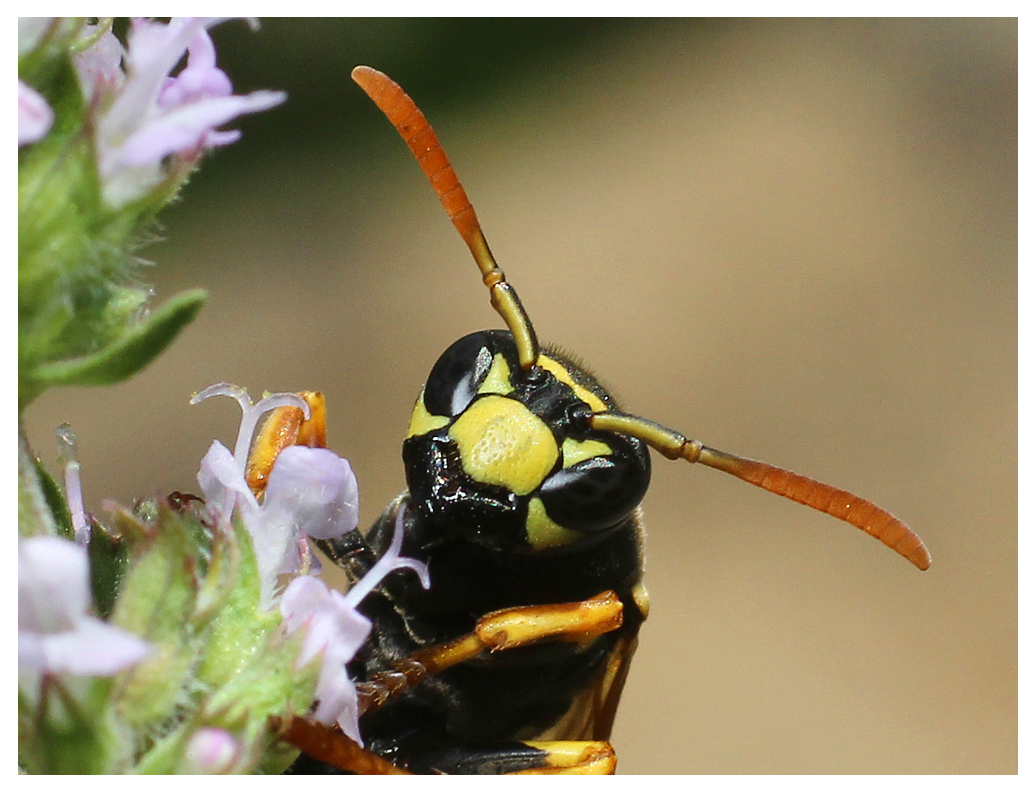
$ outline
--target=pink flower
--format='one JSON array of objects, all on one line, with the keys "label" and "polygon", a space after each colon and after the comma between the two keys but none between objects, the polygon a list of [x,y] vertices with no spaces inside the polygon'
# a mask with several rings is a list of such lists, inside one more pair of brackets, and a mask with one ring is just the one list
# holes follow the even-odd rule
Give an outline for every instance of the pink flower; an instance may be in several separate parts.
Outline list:
[{"label": "pink flower", "polygon": [[244,412],[233,454],[219,441],[214,441],[201,463],[198,480],[207,503],[222,522],[229,523],[234,510],[239,513],[252,538],[259,569],[264,605],[273,604],[279,574],[296,574],[310,565],[307,537],[326,539],[340,536],[358,526],[358,491],[355,477],[347,461],[329,450],[299,446],[288,447],[279,454],[270,474],[263,503],[259,503],[245,481],[245,470],[250,442],[261,415],[276,407],[290,405],[300,407],[308,416],[309,406],[297,394],[271,394],[253,406],[245,390],[222,382],[208,388],[191,398],[192,404],[217,395],[230,396],[238,401]]},{"label": "pink flower", "polygon": [[36,689],[43,674],[64,674],[84,676],[109,676],[132,666],[148,656],[150,646],[135,635],[89,615],[91,603],[87,554],[84,548],[64,539],[53,537],[36,537],[20,540],[18,550],[18,658],[20,682],[28,689]]},{"label": "pink flower", "polygon": [[53,122],[53,112],[46,100],[39,93],[23,82],[19,80],[18,85],[18,147],[35,142],[43,138],[49,130]]},{"label": "pink flower", "polygon": [[[239,402],[244,414],[233,453],[216,440],[203,459],[197,478],[209,506],[223,523],[229,523],[234,512],[238,512],[253,541],[260,574],[263,605],[269,605],[275,597],[278,575],[297,574],[305,564],[306,538],[327,539],[338,537],[359,526],[357,482],[347,461],[326,449],[291,446],[280,452],[271,470],[262,505],[249,489],[244,476],[249,447],[260,416],[278,406],[294,405],[310,411],[304,400],[295,394],[272,394],[253,405],[244,389],[225,383],[209,387],[192,398],[192,404],[217,395],[231,396]],[[388,550],[345,596],[329,588],[315,576],[303,575],[292,579],[281,596],[279,605],[286,634],[305,629],[305,639],[295,667],[301,669],[319,655],[320,667],[315,693],[314,719],[327,725],[335,723],[354,740],[360,740],[356,691],[345,669],[369,635],[372,623],[355,609],[367,594],[390,572],[403,567],[415,571],[426,589],[430,582],[425,564],[400,555],[404,530],[401,506]]]},{"label": "pink flower", "polygon": [[285,631],[290,634],[303,627],[307,632],[296,666],[302,668],[316,656],[321,655],[321,667],[315,692],[316,704],[313,714],[314,719],[326,725],[337,724],[345,734],[362,744],[358,723],[358,708],[356,690],[346,671],[346,666],[366,640],[372,623],[355,608],[383,577],[395,569],[408,568],[416,572],[425,588],[429,588],[429,578],[426,566],[417,560],[399,556],[403,537],[403,514],[401,506],[389,549],[365,576],[343,596],[314,577],[302,576],[292,581],[285,590],[280,605]]},{"label": "pink flower", "polygon": [[203,727],[194,732],[187,744],[184,756],[185,771],[194,774],[220,774],[230,772],[242,753],[242,745],[236,737],[225,729],[217,727]]},{"label": "pink flower", "polygon": [[[105,200],[115,208],[144,196],[167,178],[164,159],[174,155],[190,166],[204,150],[232,142],[240,136],[239,131],[222,131],[215,129],[241,115],[265,110],[285,101],[284,92],[257,91],[245,96],[233,95],[229,77],[216,67],[215,48],[205,29],[223,20],[212,18],[173,18],[168,24],[140,18],[132,20],[125,52],[111,32],[104,32],[93,45],[77,56],[77,67],[85,97],[99,109],[95,129],[98,163]],[[186,51],[188,56],[186,67],[174,76],[169,75]]]}]

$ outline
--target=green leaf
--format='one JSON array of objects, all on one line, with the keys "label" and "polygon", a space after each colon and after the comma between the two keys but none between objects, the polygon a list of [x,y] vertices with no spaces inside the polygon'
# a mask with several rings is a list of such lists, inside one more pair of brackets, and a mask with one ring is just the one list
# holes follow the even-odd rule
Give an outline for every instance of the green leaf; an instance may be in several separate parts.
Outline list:
[{"label": "green leaf", "polygon": [[120,592],[128,561],[127,545],[122,540],[95,522],[92,526],[88,550],[90,569],[91,590],[98,613],[105,620],[111,615]]},{"label": "green leaf", "polygon": [[60,535],[71,537],[71,520],[60,489],[42,466],[30,448],[23,431],[19,429],[19,453],[18,510],[19,536],[24,537],[39,535]]},{"label": "green leaf", "polygon": [[[280,621],[279,611],[262,611],[260,607],[260,579],[251,537],[238,516],[234,518],[232,541],[228,535],[221,535],[214,546],[209,584],[214,584],[222,572],[227,571],[232,579],[231,588],[212,617],[209,637],[202,655],[197,674],[200,681],[213,687],[221,685],[234,677],[276,629]],[[208,584],[203,587],[202,597],[209,598]],[[209,615],[213,612],[207,605],[201,610]]]},{"label": "green leaf", "polygon": [[142,369],[163,351],[187,324],[195,318],[206,298],[205,290],[198,289],[179,294],[153,313],[147,319],[131,328],[122,337],[98,352],[87,356],[45,364],[36,368],[30,376],[29,382],[41,388],[51,385],[102,385],[124,380]]},{"label": "green leaf", "polygon": [[193,531],[168,505],[158,504],[158,521],[150,532],[150,540],[144,542],[133,552],[111,618],[112,623],[147,640],[154,648],[149,657],[119,678],[119,712],[129,723],[138,728],[161,722],[185,701],[188,682],[202,641],[192,617],[198,592],[199,552],[195,544]]},{"label": "green leaf", "polygon": [[39,535],[58,535],[71,540],[74,536],[71,518],[64,495],[60,487],[31,450],[22,430],[19,430],[19,534],[23,537]]}]

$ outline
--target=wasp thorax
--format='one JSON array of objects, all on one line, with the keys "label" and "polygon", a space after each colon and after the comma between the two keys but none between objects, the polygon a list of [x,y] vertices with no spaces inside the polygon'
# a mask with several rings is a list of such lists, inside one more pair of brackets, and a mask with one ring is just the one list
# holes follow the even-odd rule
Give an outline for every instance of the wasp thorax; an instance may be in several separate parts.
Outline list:
[{"label": "wasp thorax", "polygon": [[462,535],[493,548],[522,551],[569,545],[616,528],[636,509],[651,478],[647,448],[633,437],[590,430],[588,420],[592,413],[616,408],[610,396],[589,374],[553,351],[542,354],[533,369],[522,369],[511,334],[497,330],[469,334],[449,347],[434,366],[413,413],[404,448],[408,485],[414,507],[447,535]]}]

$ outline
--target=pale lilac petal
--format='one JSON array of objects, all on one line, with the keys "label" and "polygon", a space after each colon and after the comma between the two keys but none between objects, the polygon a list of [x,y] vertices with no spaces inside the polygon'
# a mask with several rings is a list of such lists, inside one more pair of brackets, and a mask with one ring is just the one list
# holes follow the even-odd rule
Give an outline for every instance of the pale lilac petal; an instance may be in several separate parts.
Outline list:
[{"label": "pale lilac petal", "polygon": [[388,550],[363,577],[350,590],[345,599],[353,607],[357,606],[376,585],[391,571],[401,568],[408,568],[417,574],[424,588],[429,589],[430,579],[426,565],[416,559],[399,556],[404,534],[404,509],[405,505],[401,503],[397,512],[393,536]]},{"label": "pale lilac petal", "polygon": [[362,747],[363,743],[359,727],[359,714],[358,699],[355,685],[346,677],[346,685],[342,692],[342,708],[335,720],[343,733]]},{"label": "pale lilac petal", "polygon": [[288,574],[295,576],[302,575],[319,575],[322,570],[321,564],[313,549],[312,545],[307,537],[295,534],[291,542],[292,547],[283,560],[281,573]]},{"label": "pale lilac petal", "polygon": [[358,743],[362,744],[358,721],[358,700],[355,686],[348,677],[344,664],[338,664],[330,658],[324,658],[315,693],[317,703],[313,715],[314,719],[326,725],[338,724],[342,732]]},{"label": "pale lilac petal", "polygon": [[20,541],[18,549],[19,615],[18,656],[19,668],[23,675],[45,673],[84,675],[111,675],[135,664],[148,655],[150,646],[135,635],[88,615],[90,603],[88,557],[85,549],[64,539],[49,537],[35,537]]},{"label": "pale lilac petal", "polygon": [[169,108],[208,98],[226,97],[232,93],[232,85],[225,73],[217,69],[203,69],[188,67],[175,77],[167,79],[159,95],[158,103],[160,108]]},{"label": "pale lilac petal", "polygon": [[40,94],[19,79],[18,86],[18,147],[38,141],[44,137],[52,125],[54,116],[52,110],[47,102]]},{"label": "pale lilac petal", "polygon": [[188,46],[188,57],[187,68],[183,71],[198,70],[207,71],[216,69],[216,54],[215,47],[207,31],[201,30],[194,38]]},{"label": "pale lilac petal", "polygon": [[127,39],[126,65],[127,81],[106,117],[106,137],[122,138],[133,130],[147,111],[156,104],[159,93],[170,71],[174,68],[197,33],[213,20],[198,18],[174,18],[167,24],[138,18],[132,20]]},{"label": "pale lilac petal", "polygon": [[323,607],[326,601],[325,596],[327,588],[321,580],[308,576],[302,576],[291,581],[281,597],[280,608],[286,631],[290,634],[298,630],[312,615]]},{"label": "pale lilac petal", "polygon": [[244,524],[250,533],[262,589],[263,604],[268,605],[274,597],[277,586],[277,577],[283,573],[287,573],[292,558],[294,541],[290,525],[274,525],[267,522],[257,513],[253,516],[243,512]]},{"label": "pale lilac petal", "polygon": [[202,143],[202,147],[206,149],[215,149],[238,141],[241,137],[241,132],[237,130],[221,131],[212,130],[207,132]]},{"label": "pale lilac petal", "polygon": [[342,656],[346,662],[352,659],[355,654],[364,643],[372,628],[372,622],[346,601],[346,597],[336,590],[328,589],[330,602],[334,609],[334,617],[336,624],[333,647],[336,653]]},{"label": "pale lilac petal", "polygon": [[341,594],[329,588],[318,578],[311,576],[300,576],[290,582],[281,598],[280,607],[286,631],[290,634],[305,626],[308,634],[299,657],[299,667],[303,666],[318,654],[327,651],[336,652],[346,663],[363,644],[371,628],[371,621],[347,604]]},{"label": "pale lilac petal", "polygon": [[317,721],[325,724],[338,723],[342,730],[359,743],[357,691],[346,673],[346,666],[363,644],[371,630],[372,622],[351,607],[340,593],[330,589],[315,577],[303,576],[295,579],[288,586],[281,600],[280,607],[286,631],[290,633],[305,627],[306,634],[296,666],[302,668],[316,656],[321,656],[321,667],[315,691],[316,706],[313,715]]},{"label": "pale lilac petal", "polygon": [[[105,203],[112,208],[118,208],[141,197],[164,180],[167,174],[160,161],[137,167],[126,167],[111,169],[104,173],[102,191]],[[108,153],[102,151],[98,162],[109,163]]]},{"label": "pale lilac petal", "polygon": [[193,734],[187,744],[184,757],[185,771],[194,774],[222,774],[230,771],[242,752],[242,745],[236,737],[225,729],[214,727],[203,727]]},{"label": "pale lilac petal", "polygon": [[85,549],[65,539],[53,537],[36,537],[20,540],[18,547],[18,609],[19,629],[36,633],[47,634],[70,631],[81,617],[85,617],[90,605],[88,560]]},{"label": "pale lilac petal", "polygon": [[232,94],[232,83],[224,72],[216,67],[216,59],[215,48],[207,32],[202,30],[194,38],[188,48],[188,64],[175,78],[167,78],[159,96],[158,103],[160,107],[170,107],[206,97],[220,97]]},{"label": "pale lilac petal", "polygon": [[[74,63],[84,98],[88,102],[92,102],[104,95],[111,93],[123,84],[125,77],[121,67],[124,54],[123,45],[109,28],[89,47],[74,57]],[[86,26],[84,34],[90,36],[97,26]]]},{"label": "pale lilac petal", "polygon": [[266,110],[282,102],[286,96],[283,92],[258,91],[249,95],[204,99],[176,107],[150,121],[125,139],[116,157],[110,162],[112,167],[120,165],[139,166],[158,161],[173,153],[188,151],[202,146],[208,131],[241,115]]},{"label": "pale lilac petal", "polygon": [[224,523],[229,522],[233,510],[237,503],[258,505],[245,480],[243,474],[231,452],[220,442],[214,441],[203,458],[197,477],[198,482],[207,503]]},{"label": "pale lilac petal", "polygon": [[44,641],[45,663],[46,672],[99,676],[112,675],[135,665],[148,655],[151,647],[136,635],[92,617],[84,616],[73,631],[46,636]]},{"label": "pale lilac petal", "polygon": [[299,534],[318,539],[328,539],[337,537],[357,527],[359,522],[357,482],[347,460],[326,449],[293,446],[285,449],[278,455],[268,481],[263,508],[263,513],[281,511],[291,515],[295,530]]},{"label": "pale lilac petal", "polygon": [[19,671],[23,670],[38,674],[44,670],[46,660],[45,656],[44,635],[33,632],[18,631],[18,663]]}]

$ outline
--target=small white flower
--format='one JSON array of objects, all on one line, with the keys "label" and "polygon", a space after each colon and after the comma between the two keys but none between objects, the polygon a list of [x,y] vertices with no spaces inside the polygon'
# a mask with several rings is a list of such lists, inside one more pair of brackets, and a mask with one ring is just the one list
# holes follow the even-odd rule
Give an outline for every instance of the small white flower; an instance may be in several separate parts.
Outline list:
[{"label": "small white flower", "polygon": [[86,549],[69,541],[54,537],[36,537],[20,540],[18,550],[18,657],[20,681],[33,690],[43,674],[91,676],[108,676],[135,665],[147,656],[151,647],[137,636],[89,615],[90,604],[89,569]]},{"label": "small white flower", "polygon": [[284,619],[283,628],[289,634],[305,627],[305,640],[295,667],[302,668],[316,656],[321,656],[321,666],[315,691],[316,707],[313,714],[316,720],[326,725],[338,723],[343,732],[359,742],[357,691],[346,673],[346,666],[366,640],[371,628],[371,622],[346,601],[346,597],[327,587],[318,577],[300,576],[290,583],[282,596],[280,607]]},{"label": "small white flower", "polygon": [[109,27],[98,33],[98,26],[86,25],[83,32],[86,37],[96,36],[92,44],[75,55],[73,63],[77,73],[83,98],[89,104],[100,104],[110,101],[125,82],[125,75],[122,69],[122,64],[125,53],[122,44]]},{"label": "small white flower", "polygon": [[50,129],[54,117],[53,112],[46,100],[39,93],[23,82],[19,80],[18,85],[18,147],[38,141],[43,138]]},{"label": "small white flower", "polygon": [[385,575],[398,568],[408,568],[416,572],[425,588],[430,584],[426,566],[417,560],[399,556],[403,538],[403,507],[397,514],[393,537],[389,548],[367,574],[343,596],[313,576],[298,577],[289,584],[282,597],[280,607],[284,620],[284,629],[290,634],[305,626],[306,636],[297,664],[300,669],[318,655],[322,657],[315,697],[317,702],[313,715],[314,719],[326,725],[337,724],[345,734],[362,745],[358,723],[358,709],[356,689],[346,673],[346,666],[366,640],[372,623],[355,608]]},{"label": "small white flower", "polygon": [[[233,95],[230,80],[216,65],[215,49],[206,29],[223,20],[214,18],[172,18],[168,24],[139,17],[132,20],[125,51],[109,31],[76,57],[84,94],[100,111],[94,127],[98,161],[105,200],[115,208],[142,197],[166,179],[165,158],[175,155],[190,164],[206,149],[227,144],[239,138],[238,131],[217,131],[218,127],[243,114],[266,110],[284,101],[284,92],[257,91],[245,96]],[[187,51],[187,66],[175,76],[169,75]]]},{"label": "small white flower", "polygon": [[236,508],[252,537],[260,574],[263,604],[269,606],[274,598],[279,574],[296,574],[306,565],[307,537],[326,539],[337,537],[358,526],[358,485],[348,461],[326,449],[292,446],[280,452],[270,473],[263,503],[259,503],[248,486],[244,476],[250,442],[260,417],[266,412],[280,406],[298,406],[308,415],[309,407],[302,398],[294,394],[272,394],[253,405],[243,389],[222,382],[199,393],[191,401],[195,403],[216,395],[230,396],[238,401],[243,411],[242,422],[233,454],[219,441],[214,441],[201,463],[198,480],[207,503],[225,524]]},{"label": "small white flower", "polygon": [[[302,408],[308,417],[309,407],[302,398],[294,394],[273,394],[253,405],[244,389],[222,382],[193,396],[192,404],[220,394],[236,399],[244,412],[234,452],[215,440],[204,458],[197,478],[209,506],[223,523],[228,523],[236,510],[252,537],[260,574],[263,605],[268,606],[274,598],[278,575],[298,573],[303,563],[300,553],[306,551],[306,538],[329,539],[343,535],[359,526],[357,482],[347,461],[326,449],[291,445],[278,454],[268,478],[262,505],[247,486],[244,474],[251,440],[262,413],[287,404]],[[357,692],[345,669],[369,635],[372,623],[355,609],[367,594],[390,572],[403,567],[415,571],[426,589],[430,582],[425,564],[400,555],[404,531],[404,518],[401,504],[389,549],[344,596],[311,575],[296,576],[286,587],[279,603],[285,634],[305,629],[305,638],[296,666],[301,669],[319,655],[320,667],[315,693],[314,719],[326,725],[337,723],[344,733],[359,742]]]},{"label": "small white flower", "polygon": [[240,741],[226,729],[215,727],[203,727],[194,733],[188,741],[184,756],[184,772],[201,775],[229,773],[240,756],[242,747]]}]

